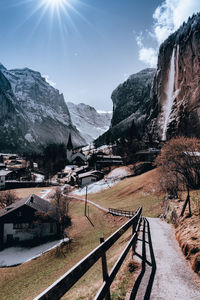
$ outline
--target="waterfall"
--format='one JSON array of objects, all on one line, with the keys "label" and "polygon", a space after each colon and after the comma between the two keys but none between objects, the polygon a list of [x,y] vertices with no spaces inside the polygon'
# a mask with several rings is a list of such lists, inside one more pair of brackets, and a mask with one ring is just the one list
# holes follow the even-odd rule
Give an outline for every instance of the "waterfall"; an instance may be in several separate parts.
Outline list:
[{"label": "waterfall", "polygon": [[170,114],[172,109],[174,98],[174,91],[175,73],[175,48],[174,48],[172,53],[172,57],[171,57],[169,74],[168,81],[167,91],[167,96],[166,103],[164,107],[164,123],[163,127],[162,140],[165,141],[166,139],[167,126],[169,121]]},{"label": "waterfall", "polygon": [[178,76],[179,78],[179,45],[177,45],[176,52],[176,68],[175,73],[176,73],[175,77],[176,77],[175,89],[177,90],[179,85],[178,78],[179,80]]}]

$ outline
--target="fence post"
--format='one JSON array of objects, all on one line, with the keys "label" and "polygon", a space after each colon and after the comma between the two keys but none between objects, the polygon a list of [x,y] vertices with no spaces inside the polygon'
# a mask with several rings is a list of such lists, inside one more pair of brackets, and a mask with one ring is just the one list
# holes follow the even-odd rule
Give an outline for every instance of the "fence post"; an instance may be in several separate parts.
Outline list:
[{"label": "fence post", "polygon": [[[132,235],[134,235],[134,233],[135,233],[138,220],[138,218],[135,220],[134,221],[132,227]],[[135,242],[133,241],[132,247],[132,251],[135,252]]]},{"label": "fence post", "polygon": [[[102,265],[103,281],[105,281],[105,283],[108,279],[108,271],[107,264],[106,255],[104,251],[102,254]],[[110,289],[108,289],[108,291],[105,297],[105,300],[111,300],[110,291]],[[100,239],[100,243],[103,243],[104,241],[104,237],[101,237]]]}]

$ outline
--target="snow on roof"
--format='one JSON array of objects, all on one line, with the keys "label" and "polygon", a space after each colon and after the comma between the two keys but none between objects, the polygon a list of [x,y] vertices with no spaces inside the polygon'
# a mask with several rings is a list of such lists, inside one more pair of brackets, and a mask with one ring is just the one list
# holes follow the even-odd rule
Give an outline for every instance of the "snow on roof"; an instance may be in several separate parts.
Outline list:
[{"label": "snow on roof", "polygon": [[0,170],[0,176],[6,176],[13,171],[4,170]]},{"label": "snow on roof", "polygon": [[95,178],[99,176],[95,175],[94,171],[90,171],[88,172],[82,173],[78,175],[79,179],[92,176],[92,177],[96,177]]}]

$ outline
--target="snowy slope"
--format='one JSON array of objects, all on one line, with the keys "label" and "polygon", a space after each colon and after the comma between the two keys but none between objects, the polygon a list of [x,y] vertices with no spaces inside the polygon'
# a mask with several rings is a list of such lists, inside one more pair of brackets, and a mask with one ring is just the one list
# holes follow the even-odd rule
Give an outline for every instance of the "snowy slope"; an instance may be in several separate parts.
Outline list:
[{"label": "snowy slope", "polygon": [[67,104],[72,120],[73,123],[77,128],[86,141],[89,143],[95,139],[106,131],[107,131],[110,125],[112,114],[111,112],[99,112],[95,110],[96,109],[92,107],[83,103],[81,103],[77,105],[73,103],[69,102]]}]

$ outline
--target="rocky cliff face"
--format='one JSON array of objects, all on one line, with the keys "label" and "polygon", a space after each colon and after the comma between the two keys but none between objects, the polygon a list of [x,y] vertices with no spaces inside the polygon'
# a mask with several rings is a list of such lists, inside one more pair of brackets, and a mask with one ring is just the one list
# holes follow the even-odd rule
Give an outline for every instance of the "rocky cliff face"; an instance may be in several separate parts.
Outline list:
[{"label": "rocky cliff face", "polygon": [[193,136],[200,137],[200,14],[199,14],[189,19],[187,23],[185,23],[161,45],[158,60],[158,67],[154,82],[151,121],[149,127],[152,129],[151,134],[161,140],[165,140],[178,135]]},{"label": "rocky cliff face", "polygon": [[130,115],[135,114],[137,119],[138,115],[139,116],[146,114],[147,108],[150,103],[150,93],[155,72],[156,69],[148,68],[130,76],[126,81],[118,86],[113,92],[111,96],[113,103],[113,110],[112,127],[129,117]]},{"label": "rocky cliff face", "polygon": [[62,94],[57,90],[48,84],[44,78],[39,73],[26,68],[21,70],[17,69],[8,71],[8,70],[0,64],[0,96],[1,106],[0,110],[1,120],[1,134],[0,143],[1,151],[17,151],[38,150],[43,145],[50,143],[67,143],[69,134],[70,132],[71,134],[74,146],[78,146],[86,144],[85,140],[81,136],[75,126],[73,126],[70,115]]},{"label": "rocky cliff face", "polygon": [[111,97],[113,102],[113,115],[111,123],[111,128],[103,135],[97,140],[97,145],[105,144],[113,141],[120,137],[129,135],[130,134],[137,137],[141,137],[143,133],[144,126],[147,116],[151,102],[151,91],[153,80],[156,70],[148,68],[148,69],[143,70],[136,74],[130,76],[127,81],[117,87],[113,92]]},{"label": "rocky cliff face", "polygon": [[69,102],[67,104],[72,120],[73,123],[87,142],[88,143],[92,142],[95,139],[105,132],[109,127],[111,122],[112,114],[113,113],[100,113],[94,108],[90,106],[83,103],[77,105],[73,103]]}]

